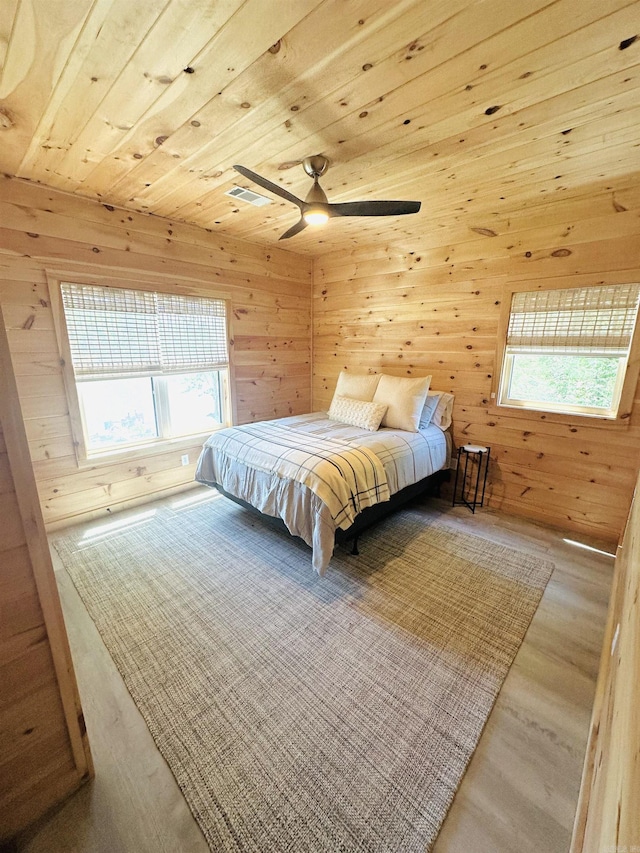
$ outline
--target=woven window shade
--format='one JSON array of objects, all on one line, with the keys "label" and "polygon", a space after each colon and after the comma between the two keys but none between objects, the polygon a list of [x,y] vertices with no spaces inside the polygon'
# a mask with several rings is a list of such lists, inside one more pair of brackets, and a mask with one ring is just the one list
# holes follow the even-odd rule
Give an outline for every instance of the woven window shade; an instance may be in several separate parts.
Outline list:
[{"label": "woven window shade", "polygon": [[63,283],[61,290],[74,371],[78,378],[111,378],[211,370],[226,366],[228,362],[225,303],[221,300],[187,297],[127,289]]},{"label": "woven window shade", "polygon": [[624,355],[628,352],[636,320],[640,290],[640,284],[614,285],[514,293],[512,298],[510,319],[507,337],[507,346],[511,352],[545,352],[589,354]]},{"label": "woven window shade", "polygon": [[214,300],[163,294],[157,294],[158,315],[158,332],[162,357],[163,372],[182,372],[198,370],[212,370],[228,365],[228,356],[225,303],[221,300]]}]

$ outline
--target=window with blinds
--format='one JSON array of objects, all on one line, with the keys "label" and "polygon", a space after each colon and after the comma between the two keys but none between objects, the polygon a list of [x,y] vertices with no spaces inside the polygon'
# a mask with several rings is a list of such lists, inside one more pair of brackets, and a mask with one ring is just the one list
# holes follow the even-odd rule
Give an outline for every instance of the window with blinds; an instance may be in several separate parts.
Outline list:
[{"label": "window with blinds", "polygon": [[228,366],[228,355],[225,301],[137,290],[62,283],[61,292],[74,370],[77,377],[108,377],[154,375],[192,371],[216,370]]},{"label": "window with blinds", "polygon": [[72,364],[80,406],[87,454],[190,435],[210,432],[228,423],[228,346],[226,304],[224,300],[138,290],[63,282],[60,287]]},{"label": "window with blinds", "polygon": [[629,354],[636,326],[640,293],[640,284],[624,284],[513,293],[502,367],[498,403],[502,405],[612,418],[617,416],[625,378]]}]

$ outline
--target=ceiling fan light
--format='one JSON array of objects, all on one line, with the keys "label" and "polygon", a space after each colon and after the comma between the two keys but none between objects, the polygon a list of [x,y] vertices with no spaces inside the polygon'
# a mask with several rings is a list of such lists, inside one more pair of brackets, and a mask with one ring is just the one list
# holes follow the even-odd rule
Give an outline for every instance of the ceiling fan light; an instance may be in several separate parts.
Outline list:
[{"label": "ceiling fan light", "polygon": [[303,218],[308,225],[314,226],[323,225],[328,221],[329,217],[328,213],[324,210],[311,208],[303,213]]}]

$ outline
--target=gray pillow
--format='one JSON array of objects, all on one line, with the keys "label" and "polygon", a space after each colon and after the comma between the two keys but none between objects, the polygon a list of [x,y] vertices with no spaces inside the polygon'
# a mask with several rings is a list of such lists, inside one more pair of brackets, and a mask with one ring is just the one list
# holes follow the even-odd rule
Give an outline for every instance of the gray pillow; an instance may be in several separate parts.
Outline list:
[{"label": "gray pillow", "polygon": [[439,393],[427,396],[420,418],[419,425],[419,429],[426,428],[430,424],[437,407],[440,397]]}]

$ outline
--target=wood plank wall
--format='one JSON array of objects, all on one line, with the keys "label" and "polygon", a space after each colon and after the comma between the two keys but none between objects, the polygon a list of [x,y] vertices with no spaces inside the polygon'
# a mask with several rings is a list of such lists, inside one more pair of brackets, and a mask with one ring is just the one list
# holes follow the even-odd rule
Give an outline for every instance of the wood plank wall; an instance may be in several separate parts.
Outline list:
[{"label": "wood plank wall", "polygon": [[0,519],[0,749],[0,844],[13,836],[88,779],[92,772],[90,753],[47,542],[39,507],[15,385],[11,372],[4,329],[0,327]]},{"label": "wood plank wall", "polygon": [[[208,231],[141,214],[134,214],[6,177],[0,179],[0,294],[44,518],[49,528],[86,518],[191,486],[200,443],[159,451],[128,461],[103,462],[80,469],[77,465],[47,283],[47,272],[64,270],[69,279],[74,273],[103,277],[107,281],[120,274],[152,286],[157,280],[159,289],[182,288],[230,298],[235,382],[236,418],[239,423],[306,412],[310,409],[310,356],[311,260],[276,247],[264,249],[239,240],[221,239]],[[180,457],[188,452],[191,464],[182,467]]]},{"label": "wood plank wall", "polygon": [[[492,446],[488,502],[499,509],[601,538],[617,540],[625,522],[638,469],[640,450],[640,391],[636,390],[634,411],[627,426],[585,419],[553,416],[499,409],[492,405],[490,395],[496,367],[496,343],[504,286],[510,282],[530,282],[533,290],[541,283],[575,285],[640,281],[640,186],[613,194],[604,187],[583,199],[527,208],[521,216],[476,223],[464,233],[443,225],[444,236],[429,230],[422,241],[397,249],[384,246],[337,252],[314,261],[313,407],[328,407],[339,371],[381,371],[398,375],[433,375],[431,387],[456,394],[453,431],[456,445],[473,442]],[[458,237],[449,244],[447,232]]]},{"label": "wood plank wall", "polygon": [[640,710],[638,706],[638,687],[640,679],[640,485],[639,479],[623,540],[618,551],[607,628],[604,641],[584,770],[570,853],[600,853],[605,850],[618,851],[640,849]]}]

